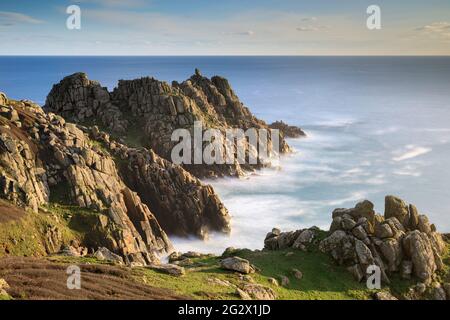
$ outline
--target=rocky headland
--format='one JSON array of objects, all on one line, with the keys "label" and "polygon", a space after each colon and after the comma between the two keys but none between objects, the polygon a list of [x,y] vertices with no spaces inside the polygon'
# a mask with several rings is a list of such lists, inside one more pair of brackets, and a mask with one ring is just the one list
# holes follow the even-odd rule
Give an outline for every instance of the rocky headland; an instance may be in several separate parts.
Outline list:
[{"label": "rocky headland", "polygon": [[[77,73],[65,78],[50,91],[44,108],[30,101],[9,99],[3,92],[0,97],[0,256],[33,256],[40,257],[57,254],[73,257],[91,257],[129,266],[156,266],[160,264],[160,257],[173,251],[170,236],[207,238],[209,231],[230,233],[230,215],[212,187],[201,182],[199,177],[240,176],[267,164],[243,165],[236,162],[230,165],[175,165],[170,160],[170,151],[174,145],[170,138],[174,129],[183,128],[191,130],[195,121],[201,121],[205,127],[223,130],[227,128],[269,128],[265,122],[256,118],[237,98],[226,79],[216,76],[209,80],[197,70],[189,80],[171,85],[152,78],[119,81],[117,88],[110,92],[95,81],[89,80],[85,73]],[[289,147],[280,133],[281,152],[289,152]]]},{"label": "rocky headland", "polygon": [[[117,86],[111,93],[97,81],[89,80],[85,73],[77,73],[66,77],[53,87],[47,98],[44,109],[62,116],[69,121],[90,126],[95,124],[119,140],[131,146],[143,146],[149,148],[166,160],[171,160],[171,151],[177,142],[171,141],[172,132],[177,129],[187,129],[193,132],[194,122],[201,121],[204,129],[216,129],[222,131],[232,128],[246,129],[271,129],[265,122],[257,118],[241,102],[232,89],[227,79],[217,76],[210,78],[204,77],[198,69],[192,77],[181,83],[175,82],[171,84],[148,77],[132,80],[120,80]],[[184,169],[199,177],[243,176],[247,172],[269,165],[258,159],[258,164],[240,163],[236,160],[233,164],[217,164],[206,166],[191,164],[183,164]],[[285,153],[291,151],[280,132],[280,152]],[[247,147],[245,153],[252,152],[252,148]]]},{"label": "rocky headland", "polygon": [[[122,298],[176,299],[180,298],[225,299],[450,299],[450,261],[448,237],[437,232],[437,228],[415,207],[394,196],[386,197],[384,215],[377,214],[371,201],[360,202],[354,208],[333,210],[330,230],[324,231],[315,227],[287,232],[274,229],[265,237],[263,250],[227,249],[221,257],[195,252],[177,253],[171,243],[170,236],[207,238],[209,231],[230,233],[230,215],[212,187],[198,179],[208,177],[239,176],[267,165],[263,163],[252,165],[231,164],[210,166],[178,165],[172,163],[170,157],[172,131],[178,128],[191,129],[195,121],[201,121],[207,129],[248,128],[279,129],[282,154],[291,151],[284,138],[306,136],[302,130],[279,121],[269,125],[255,117],[239,100],[226,79],[220,77],[206,78],[197,70],[191,78],[181,83],[168,84],[152,78],[120,81],[112,93],[82,72],[69,76],[53,87],[43,108],[28,100],[17,101],[0,94],[0,298],[35,298],[99,299]],[[64,287],[65,268],[74,263],[81,266],[90,279],[89,286],[75,295]],[[368,289],[365,284],[369,266],[377,266],[381,270],[382,289]],[[47,276],[55,279],[45,284],[38,278]],[[162,255],[168,255],[167,264],[160,261]],[[18,277],[10,270],[20,270],[22,275]],[[34,272],[40,268],[48,270],[51,264],[50,271]],[[129,284],[129,289],[122,287],[125,282]]]}]

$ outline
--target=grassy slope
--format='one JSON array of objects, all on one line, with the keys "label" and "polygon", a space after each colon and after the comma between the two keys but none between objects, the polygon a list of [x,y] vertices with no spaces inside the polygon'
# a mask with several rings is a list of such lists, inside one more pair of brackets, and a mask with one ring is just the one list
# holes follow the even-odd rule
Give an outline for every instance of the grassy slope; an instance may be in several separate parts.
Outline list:
[{"label": "grassy slope", "polygon": [[[353,299],[369,299],[370,292],[361,284],[356,283],[343,268],[335,266],[329,257],[318,252],[306,253],[295,250],[292,255],[286,256],[288,250],[278,251],[263,251],[257,252],[243,249],[235,254],[247,259],[262,270],[255,274],[251,275],[255,282],[272,288],[276,293],[279,299],[287,300],[298,299],[338,299],[342,300]],[[142,280],[151,285],[171,289],[178,293],[186,294],[198,299],[210,298],[217,299],[238,299],[234,288],[211,283],[208,279],[215,278],[228,281],[238,286],[242,282],[237,274],[219,269],[219,258],[208,258],[195,260],[203,266],[187,268],[187,274],[179,279],[152,270],[144,269],[140,270],[143,274]],[[278,279],[280,275],[288,276],[290,283],[288,287],[276,286],[269,283],[268,279],[272,277]],[[293,267],[303,272],[303,278],[299,280],[295,278],[292,272]]]}]

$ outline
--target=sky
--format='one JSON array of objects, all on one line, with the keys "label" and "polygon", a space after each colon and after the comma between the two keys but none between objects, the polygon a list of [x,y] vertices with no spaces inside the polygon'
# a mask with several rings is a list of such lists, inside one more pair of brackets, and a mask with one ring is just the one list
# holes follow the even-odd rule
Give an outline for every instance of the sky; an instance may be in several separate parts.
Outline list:
[{"label": "sky", "polygon": [[[0,55],[450,55],[450,0],[445,0],[284,0],[112,0],[0,0]],[[368,18],[367,9],[369,5],[378,5],[381,10],[381,30],[368,30],[366,23]],[[81,10],[81,29],[69,30],[65,24],[69,16],[66,11],[70,5],[77,5]]]}]

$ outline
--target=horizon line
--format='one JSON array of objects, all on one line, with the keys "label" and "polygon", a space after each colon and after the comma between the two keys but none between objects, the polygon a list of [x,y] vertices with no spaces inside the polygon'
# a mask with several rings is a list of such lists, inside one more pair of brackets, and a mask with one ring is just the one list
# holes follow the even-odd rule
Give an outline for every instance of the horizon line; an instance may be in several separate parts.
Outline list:
[{"label": "horizon line", "polygon": [[0,57],[450,57],[450,54],[444,55],[430,54],[426,55],[412,54],[401,54],[379,55],[365,55],[361,54],[349,55],[344,54],[338,55],[329,54],[329,55],[324,54],[324,55],[319,54],[315,55],[314,54],[296,55],[270,55],[272,54],[265,55],[261,55],[257,54],[253,55],[249,54],[223,55],[196,55],[192,54],[184,55],[109,55],[95,54],[89,55],[85,54],[81,55],[55,54],[46,55],[18,54],[17,55],[11,54],[0,54]]}]

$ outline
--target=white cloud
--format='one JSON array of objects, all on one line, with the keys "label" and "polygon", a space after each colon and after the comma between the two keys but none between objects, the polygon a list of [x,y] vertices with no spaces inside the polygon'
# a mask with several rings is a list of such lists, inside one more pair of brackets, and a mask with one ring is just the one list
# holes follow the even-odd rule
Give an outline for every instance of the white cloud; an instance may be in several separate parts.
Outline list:
[{"label": "white cloud", "polygon": [[301,32],[305,32],[318,31],[326,29],[326,27],[324,26],[300,26],[302,27],[297,27],[296,30]]},{"label": "white cloud", "polygon": [[392,160],[398,162],[411,159],[428,153],[432,151],[432,149],[430,148],[422,147],[413,145],[409,145],[405,147],[406,150],[394,152],[394,153],[398,155],[392,158]]},{"label": "white cloud", "polygon": [[424,34],[431,35],[429,36],[447,37],[445,38],[450,37],[450,22],[436,22],[417,28],[416,30]]},{"label": "white cloud", "polygon": [[20,13],[14,12],[0,11],[0,25],[7,26],[8,26],[27,23],[28,24],[38,24],[44,22],[27,15]]},{"label": "white cloud", "polygon": [[317,21],[317,18],[315,17],[304,17],[306,18],[302,18],[301,21],[304,22],[313,22]]},{"label": "white cloud", "polygon": [[234,36],[232,35],[243,36],[251,36],[255,35],[255,32],[251,30],[247,30],[249,31],[235,32],[224,32],[221,34],[226,35],[230,35]]}]

